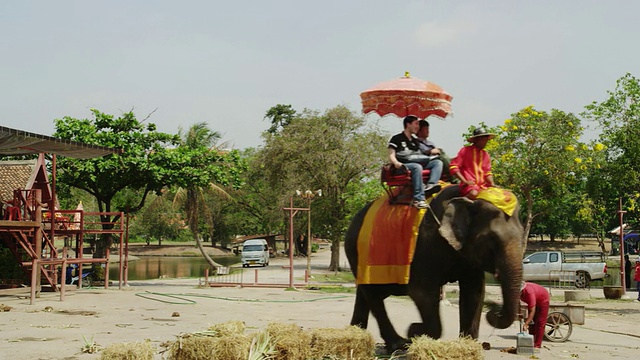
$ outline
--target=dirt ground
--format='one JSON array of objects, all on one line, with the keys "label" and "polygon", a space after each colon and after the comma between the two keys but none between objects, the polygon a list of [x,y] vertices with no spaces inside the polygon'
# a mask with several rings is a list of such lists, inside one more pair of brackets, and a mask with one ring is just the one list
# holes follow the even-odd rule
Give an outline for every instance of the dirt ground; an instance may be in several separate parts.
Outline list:
[{"label": "dirt ground", "polygon": [[[0,294],[0,303],[12,307],[9,312],[0,312],[0,352],[2,358],[25,359],[98,359],[99,353],[90,354],[80,351],[88,344],[94,343],[103,347],[116,343],[150,340],[160,351],[162,343],[175,340],[180,333],[206,330],[207,326],[231,320],[240,320],[245,322],[249,331],[261,329],[271,322],[295,323],[305,328],[340,328],[349,324],[354,300],[354,294],[331,294],[299,289],[292,291],[281,288],[221,288],[201,287],[202,279],[159,279],[132,282],[121,290],[116,286],[68,291],[63,302],[57,293],[42,293],[34,305],[29,305],[28,292]],[[543,342],[543,349],[536,356],[541,359],[575,358],[584,359],[637,359],[640,351],[640,303],[629,300],[605,300],[601,289],[590,289],[591,299],[574,305],[585,305],[586,321],[585,325],[574,325],[569,341],[561,343]],[[486,359],[516,359],[522,356],[507,354],[499,350],[516,346],[517,322],[507,329],[497,330],[490,327],[483,318],[478,341],[491,343],[492,348],[484,353]],[[386,302],[391,319],[399,333],[405,333],[410,323],[419,321],[419,315],[408,298],[389,298]],[[454,294],[449,303],[443,302],[441,306],[445,339],[457,338],[458,308]],[[261,278],[287,277],[288,259],[281,258],[273,260]],[[311,257],[312,274],[326,273],[329,251],[325,250]],[[306,267],[306,258],[295,259],[296,282],[301,280],[299,271]],[[499,287],[487,286],[487,298],[500,301]],[[371,318],[369,330],[376,339],[381,341],[375,320]],[[447,292],[456,294],[456,285],[447,285]],[[632,300],[639,295],[635,292],[628,292]],[[166,358],[158,352],[157,359]],[[562,293],[553,291],[554,298]]]}]

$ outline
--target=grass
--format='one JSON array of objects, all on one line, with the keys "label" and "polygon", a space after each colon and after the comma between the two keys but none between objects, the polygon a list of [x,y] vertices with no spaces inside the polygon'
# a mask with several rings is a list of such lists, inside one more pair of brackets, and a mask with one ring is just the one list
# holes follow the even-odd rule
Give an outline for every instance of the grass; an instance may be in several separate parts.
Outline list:
[{"label": "grass", "polygon": [[340,272],[335,272],[331,274],[326,274],[312,275],[315,281],[326,283],[355,283],[355,278],[351,272],[342,271]]},{"label": "grass", "polygon": [[93,336],[89,339],[88,339],[83,335],[82,334],[83,341],[83,345],[81,349],[82,353],[87,353],[92,354],[97,352],[100,350],[100,346],[93,340]]}]

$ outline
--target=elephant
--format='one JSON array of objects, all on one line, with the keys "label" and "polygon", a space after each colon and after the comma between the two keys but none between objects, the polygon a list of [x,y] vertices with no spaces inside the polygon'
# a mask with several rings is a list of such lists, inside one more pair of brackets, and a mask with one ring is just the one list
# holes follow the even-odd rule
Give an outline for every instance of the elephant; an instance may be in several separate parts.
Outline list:
[{"label": "elephant", "polygon": [[[411,264],[408,284],[358,284],[351,324],[366,329],[370,311],[375,317],[387,351],[391,353],[406,346],[410,341],[398,335],[388,317],[383,300],[392,295],[409,295],[419,310],[422,322],[410,324],[408,331],[408,339],[422,335],[438,339],[443,334],[439,310],[440,288],[447,283],[459,281],[459,335],[477,339],[484,302],[485,272],[498,273],[503,299],[502,306],[497,305],[488,311],[486,318],[491,326],[501,329],[509,327],[517,317],[520,301],[520,288],[522,280],[522,246],[523,228],[518,215],[519,206],[510,217],[492,204],[483,200],[471,200],[460,196],[458,185],[452,185],[443,189],[432,201],[420,225],[414,255]],[[369,204],[355,215],[346,234],[345,251],[353,274],[357,277],[358,258],[357,245],[358,234]]]}]

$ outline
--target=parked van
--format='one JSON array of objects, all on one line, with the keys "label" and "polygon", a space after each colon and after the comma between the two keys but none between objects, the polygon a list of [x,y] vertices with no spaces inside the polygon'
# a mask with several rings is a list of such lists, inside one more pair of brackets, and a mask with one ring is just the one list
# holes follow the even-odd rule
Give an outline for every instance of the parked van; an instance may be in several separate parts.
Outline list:
[{"label": "parked van", "polygon": [[260,265],[264,267],[269,265],[269,250],[267,242],[265,239],[253,239],[249,240],[246,240],[243,244],[241,256],[242,266],[244,267],[248,267],[251,265]]}]

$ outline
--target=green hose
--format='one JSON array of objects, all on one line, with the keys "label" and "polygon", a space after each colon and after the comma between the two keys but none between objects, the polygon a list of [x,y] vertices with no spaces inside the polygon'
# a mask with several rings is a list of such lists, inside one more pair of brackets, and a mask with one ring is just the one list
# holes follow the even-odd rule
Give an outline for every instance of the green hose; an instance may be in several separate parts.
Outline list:
[{"label": "green hose", "polygon": [[[198,297],[219,300],[245,302],[253,302],[276,303],[299,303],[312,302],[324,300],[331,300],[344,298],[348,297],[343,295],[339,296],[331,296],[299,300],[275,300],[253,299],[232,298],[197,294],[183,294],[163,293],[147,291],[143,293],[137,293],[134,295],[147,299],[170,304],[187,305],[196,304],[197,302],[193,300],[184,298],[187,297]],[[179,302],[164,300],[158,297],[167,297],[182,300]]]},{"label": "green hose", "polygon": [[[164,303],[172,304],[185,305],[189,305],[196,304],[196,301],[195,301],[178,296],[176,296],[180,294],[167,294],[148,291],[144,293],[137,293],[134,295],[147,299],[157,301]],[[161,298],[156,298],[150,295],[161,297],[166,297],[173,298],[181,300],[181,302],[170,301],[159,299]]]}]

